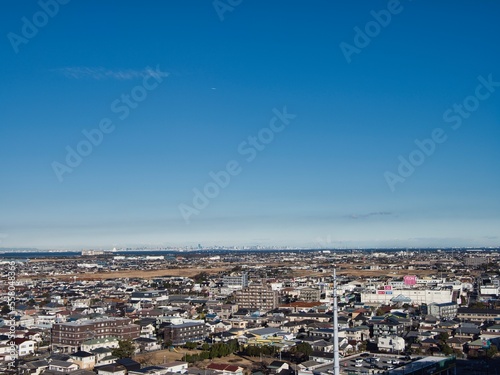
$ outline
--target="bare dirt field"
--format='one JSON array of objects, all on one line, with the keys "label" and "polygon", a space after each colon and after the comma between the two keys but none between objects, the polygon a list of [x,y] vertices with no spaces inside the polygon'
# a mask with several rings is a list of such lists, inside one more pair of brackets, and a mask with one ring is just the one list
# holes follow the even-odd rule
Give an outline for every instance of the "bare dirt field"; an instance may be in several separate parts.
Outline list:
[{"label": "bare dirt field", "polygon": [[[112,272],[108,270],[104,270],[99,273],[78,273],[62,275],[49,276],[60,280],[73,280],[75,276],[80,280],[96,280],[126,278],[139,278],[148,279],[165,276],[181,276],[192,277],[202,272],[205,272],[212,275],[232,269],[236,265],[233,263],[228,263],[218,262],[206,267],[197,267],[189,266],[178,268],[160,268],[166,266],[160,263],[158,269],[148,270],[122,270]],[[339,276],[346,275],[358,277],[378,277],[383,276],[400,277],[410,274],[420,276],[426,276],[437,273],[435,270],[409,270],[405,269],[401,270],[394,269],[370,270],[357,269],[361,264],[353,264],[343,263],[338,265],[337,273]],[[329,276],[327,273],[308,270],[296,269],[286,275],[293,277],[316,276]],[[275,267],[277,268],[290,266],[290,264],[284,263],[268,263],[267,267]],[[57,258],[50,261],[53,262],[64,262],[68,259]],[[330,268],[332,264],[324,264],[324,268]],[[29,262],[38,262],[43,261],[38,259],[34,259]],[[247,264],[251,267],[254,264]]]},{"label": "bare dirt field", "polygon": [[100,280],[107,279],[130,278],[138,278],[147,279],[165,276],[173,276],[192,277],[202,272],[205,272],[209,274],[214,274],[226,270],[226,268],[216,267],[212,268],[205,268],[201,269],[197,268],[167,269],[145,270],[128,270],[112,272],[103,271],[102,273],[81,273],[51,276],[51,277],[62,280],[72,280],[75,275],[80,280]]},{"label": "bare dirt field", "polygon": [[199,353],[201,351],[197,350],[177,349],[177,351],[166,349],[164,350],[156,351],[149,353],[140,354],[132,358],[140,363],[145,362],[150,365],[159,364],[176,361],[183,361],[186,353],[191,355]]},{"label": "bare dirt field", "polygon": [[[136,361],[150,365],[154,365],[177,361],[183,361],[186,353],[191,355],[201,352],[198,350],[176,349],[177,351],[165,349],[165,350],[158,351],[137,355],[132,358]],[[228,356],[206,360],[195,363],[200,367],[204,368],[211,363],[227,363],[232,364],[246,368],[251,368],[255,362],[261,362],[259,357],[252,358],[252,357],[247,358],[232,354]]]},{"label": "bare dirt field", "polygon": [[203,368],[207,366],[211,363],[218,363],[231,364],[243,367],[244,368],[249,369],[253,367],[254,363],[260,363],[260,357],[251,358],[253,357],[243,357],[236,355],[232,354],[226,357],[216,358],[199,362],[198,361],[198,365]]}]

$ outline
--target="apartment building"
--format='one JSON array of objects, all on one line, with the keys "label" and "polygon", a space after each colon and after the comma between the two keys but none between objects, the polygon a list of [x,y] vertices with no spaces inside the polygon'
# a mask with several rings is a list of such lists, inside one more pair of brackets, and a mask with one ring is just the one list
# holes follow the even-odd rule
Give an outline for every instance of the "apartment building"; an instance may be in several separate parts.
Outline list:
[{"label": "apartment building", "polygon": [[464,259],[464,264],[467,266],[477,267],[484,264],[487,264],[489,260],[489,258],[484,256],[471,256]]},{"label": "apartment building", "polygon": [[314,302],[319,301],[321,296],[321,292],[319,288],[304,287],[302,288],[298,288],[297,290],[299,293],[298,299],[301,301],[310,302]]},{"label": "apartment building", "polygon": [[223,284],[224,287],[232,289],[240,289],[248,287],[248,275],[245,271],[241,276],[224,276],[222,280]]},{"label": "apartment building", "polygon": [[52,350],[60,350],[65,353],[73,353],[79,350],[80,346],[86,341],[90,339],[101,339],[109,337],[115,337],[121,340],[126,339],[134,339],[140,337],[140,325],[132,324],[132,320],[128,318],[102,318],[93,320],[80,320],[68,323],[54,324],[51,333],[51,346]]},{"label": "apartment building", "polygon": [[182,345],[187,342],[196,341],[200,341],[204,340],[207,336],[207,328],[204,321],[198,322],[188,322],[180,324],[167,324],[164,328],[164,339],[166,343],[170,343],[173,345]]},{"label": "apartment building", "polygon": [[457,317],[463,321],[469,321],[481,323],[487,321],[491,321],[500,320],[500,310],[490,309],[463,308],[458,308]]},{"label": "apartment building", "polygon": [[392,336],[400,336],[403,334],[405,326],[403,322],[397,321],[399,320],[389,317],[379,321],[372,320],[373,326],[373,334],[375,337]]},{"label": "apartment building", "polygon": [[436,317],[440,319],[454,319],[457,315],[458,307],[457,303],[450,302],[448,303],[433,303],[429,304],[427,308],[428,314]]},{"label": "apartment building", "polygon": [[253,310],[266,311],[272,310],[278,307],[279,298],[277,290],[272,290],[271,286],[263,284],[251,284],[246,288],[235,292],[236,305],[240,308]]}]

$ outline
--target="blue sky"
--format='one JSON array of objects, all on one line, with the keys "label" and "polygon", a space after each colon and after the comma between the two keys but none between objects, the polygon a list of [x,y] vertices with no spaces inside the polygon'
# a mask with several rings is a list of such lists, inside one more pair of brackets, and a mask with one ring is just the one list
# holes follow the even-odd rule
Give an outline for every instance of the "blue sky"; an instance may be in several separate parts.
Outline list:
[{"label": "blue sky", "polygon": [[[147,245],[269,245],[355,247],[499,246],[500,242],[500,86],[500,51],[498,45],[500,4],[495,1],[401,1],[397,7],[393,1],[245,1],[219,2],[217,12],[212,1],[61,1],[57,10],[51,0],[53,16],[45,16],[39,1],[4,1],[0,17],[3,40],[0,44],[0,247],[78,248]],[[202,191],[212,180],[208,173],[222,171],[231,160],[239,164],[239,172],[202,208],[193,206],[194,188]],[[82,131],[96,129],[107,118],[113,128],[74,169],[66,164],[67,146],[74,150],[85,138]],[[248,138],[269,132],[270,121],[285,108],[293,118],[249,161],[238,149]],[[447,137],[419,162],[410,175],[398,177],[399,155],[407,160],[417,148],[415,141],[430,138],[437,127]],[[442,116],[466,100],[470,111],[460,118],[460,128]],[[116,110],[132,92],[146,96],[129,104],[127,116]],[[365,46],[356,39],[357,30],[371,33]],[[341,43],[357,49],[346,59]],[[25,21],[40,24],[35,36]]]}]

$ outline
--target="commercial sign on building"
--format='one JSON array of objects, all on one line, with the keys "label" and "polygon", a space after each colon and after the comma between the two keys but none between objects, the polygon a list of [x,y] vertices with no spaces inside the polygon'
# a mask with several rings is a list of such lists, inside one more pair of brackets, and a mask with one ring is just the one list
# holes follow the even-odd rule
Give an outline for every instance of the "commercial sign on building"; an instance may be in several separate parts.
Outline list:
[{"label": "commercial sign on building", "polygon": [[393,293],[392,286],[388,285],[384,286],[384,289],[378,290],[377,289],[377,294],[388,295],[392,295]]},{"label": "commercial sign on building", "polygon": [[404,284],[407,285],[415,285],[417,282],[417,276],[415,275],[408,275],[404,276]]}]

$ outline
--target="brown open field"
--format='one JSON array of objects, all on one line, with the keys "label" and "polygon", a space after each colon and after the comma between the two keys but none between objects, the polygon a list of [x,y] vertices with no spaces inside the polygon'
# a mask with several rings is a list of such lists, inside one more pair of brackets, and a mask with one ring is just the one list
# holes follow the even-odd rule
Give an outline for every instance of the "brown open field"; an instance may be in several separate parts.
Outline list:
[{"label": "brown open field", "polygon": [[199,362],[199,367],[205,367],[212,363],[227,363],[232,364],[243,367],[248,369],[252,367],[255,362],[260,362],[260,357],[251,358],[253,357],[243,357],[236,355],[232,354],[226,357],[216,358]]},{"label": "brown open field", "polygon": [[177,352],[169,349],[155,351],[154,352],[142,354],[133,357],[133,359],[139,362],[145,361],[151,365],[183,360],[185,354],[196,354],[201,351],[197,350],[177,349]]},{"label": "brown open field", "polygon": [[[150,353],[141,354],[133,357],[133,359],[139,362],[147,361],[147,364],[152,365],[160,364],[175,361],[183,361],[185,353],[190,354],[195,354],[201,352],[197,350],[177,349],[177,352],[166,349],[166,350],[157,351]],[[232,354],[225,357],[201,361],[197,363],[198,366],[203,368],[207,366],[211,363],[228,363],[240,366],[248,369],[252,367],[255,362],[261,362],[259,357],[251,358],[253,357],[246,358]],[[270,362],[272,359],[267,358]]]},{"label": "brown open field", "polygon": [[209,274],[214,274],[227,269],[225,268],[218,267],[216,268],[207,268],[203,269],[193,268],[171,269],[141,270],[128,270],[112,272],[92,273],[81,273],[51,276],[53,278],[64,280],[72,280],[75,275],[80,280],[99,280],[106,279],[129,278],[140,278],[147,279],[164,276],[179,276],[192,277],[202,272],[205,272]]},{"label": "brown open field", "polygon": [[428,276],[436,273],[436,270],[360,270],[353,269],[349,270],[342,270],[336,273],[339,275],[347,275],[359,277],[376,277],[383,276],[398,277],[396,276],[402,277],[406,275]]},{"label": "brown open field", "polygon": [[[95,280],[125,278],[140,278],[147,279],[165,276],[183,276],[192,277],[202,272],[210,274],[214,274],[232,269],[236,265],[233,263],[225,263],[221,262],[211,264],[210,267],[204,268],[190,267],[174,269],[170,268],[162,268],[151,270],[125,270],[113,272],[89,273],[77,273],[65,275],[50,276],[56,279],[65,280],[72,280],[74,276],[81,280]],[[426,276],[437,273],[435,270],[394,270],[390,269],[382,270],[365,270],[355,269],[361,264],[348,264],[344,263],[339,265],[338,275],[347,275],[359,277],[398,276],[413,274],[420,276]],[[328,274],[324,272],[315,272],[308,270],[294,270],[287,275],[292,277],[311,276],[327,276]],[[286,267],[292,264],[284,262],[282,263],[273,263],[265,264],[269,267]],[[51,259],[51,262],[62,262],[67,261],[67,259]],[[38,262],[43,261],[38,259],[34,259],[29,262]],[[331,267],[331,264],[325,264],[325,268]],[[251,267],[253,263],[246,263]]]},{"label": "brown open field", "polygon": [[[338,266],[337,275],[342,276],[368,277],[391,276],[391,277],[400,276],[401,277],[407,275],[428,276],[436,273],[436,270],[409,270],[405,269],[401,270],[386,269],[376,270],[364,270],[354,268],[359,266],[359,264],[339,264]],[[293,275],[298,277],[305,276],[327,276],[328,274],[324,272],[314,272],[307,270],[293,270]],[[325,268],[330,266],[332,265],[325,265]]]}]

